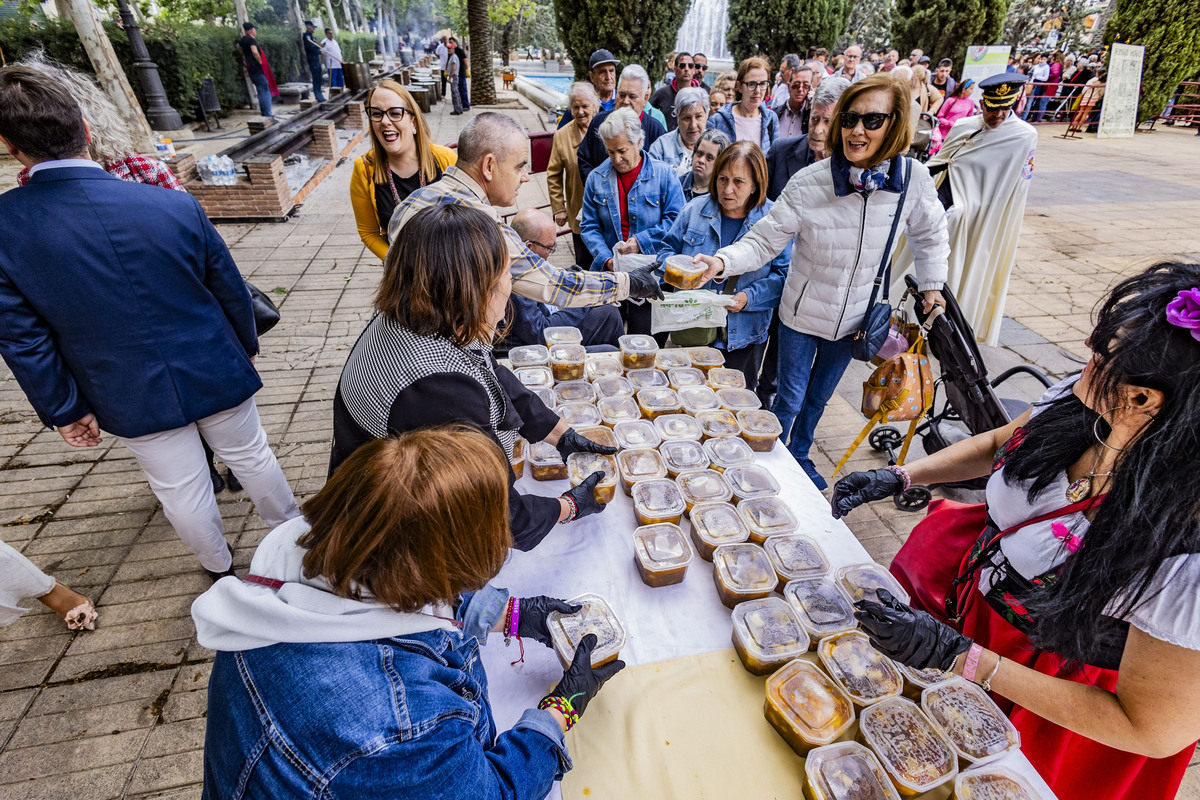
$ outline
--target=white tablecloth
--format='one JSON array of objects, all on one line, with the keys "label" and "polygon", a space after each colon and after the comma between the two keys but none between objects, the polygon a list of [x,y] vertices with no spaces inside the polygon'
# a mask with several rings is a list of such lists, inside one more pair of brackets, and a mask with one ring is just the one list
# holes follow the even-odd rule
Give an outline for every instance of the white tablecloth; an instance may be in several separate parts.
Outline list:
[{"label": "white tablecloth", "polygon": [[[638,525],[630,499],[618,488],[614,501],[602,513],[555,529],[531,552],[514,552],[493,583],[519,596],[540,594],[568,599],[590,591],[606,598],[625,625],[628,638],[620,656],[629,666],[641,665],[731,648],[731,612],[720,602],[713,582],[711,564],[695,553],[683,583],[655,589],[644,584],[635,565],[632,532]],[[525,642],[525,662],[515,667],[509,665],[519,655],[516,642],[506,649],[498,636],[491,636],[489,645],[482,649],[494,714],[500,731],[511,727],[526,709],[535,705],[559,679],[563,671],[553,651],[533,641]],[[843,522],[832,518],[828,502],[781,444],[770,453],[757,453],[757,463],[769,469],[782,487],[780,494],[800,522],[800,531],[814,538],[823,549],[833,570],[842,565],[872,560]],[[1014,752],[997,762],[1022,773],[1047,800],[1055,797],[1022,754]],[[555,496],[569,489],[568,481],[536,482],[526,473],[517,486],[525,493]],[[556,783],[550,797],[559,800],[559,789]],[[681,526],[690,533],[686,519]]]}]

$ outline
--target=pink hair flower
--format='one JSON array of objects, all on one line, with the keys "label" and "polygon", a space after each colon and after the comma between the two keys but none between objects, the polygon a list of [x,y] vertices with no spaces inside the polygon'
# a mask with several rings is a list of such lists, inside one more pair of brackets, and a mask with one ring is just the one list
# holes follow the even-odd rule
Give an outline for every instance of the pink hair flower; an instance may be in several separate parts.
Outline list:
[{"label": "pink hair flower", "polygon": [[1180,291],[1175,299],[1168,304],[1166,311],[1166,316],[1169,323],[1175,326],[1189,330],[1193,338],[1200,342],[1200,288],[1192,288]]},{"label": "pink hair flower", "polygon": [[1053,522],[1051,526],[1052,535],[1057,539],[1063,542],[1064,547],[1072,554],[1076,553],[1082,546],[1082,541],[1070,532],[1066,525],[1061,522]]}]

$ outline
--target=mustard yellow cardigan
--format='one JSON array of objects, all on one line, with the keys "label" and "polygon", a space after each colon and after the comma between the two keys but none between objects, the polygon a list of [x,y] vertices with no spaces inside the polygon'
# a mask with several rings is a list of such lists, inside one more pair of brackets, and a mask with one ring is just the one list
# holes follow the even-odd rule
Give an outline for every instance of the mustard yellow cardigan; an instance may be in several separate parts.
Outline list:
[{"label": "mustard yellow cardigan", "polygon": [[[383,261],[389,246],[386,234],[387,230],[386,225],[380,227],[375,196],[373,150],[355,160],[350,187],[351,201],[360,238],[367,248]],[[456,151],[442,145],[430,144],[435,159],[442,171],[456,163]]]}]

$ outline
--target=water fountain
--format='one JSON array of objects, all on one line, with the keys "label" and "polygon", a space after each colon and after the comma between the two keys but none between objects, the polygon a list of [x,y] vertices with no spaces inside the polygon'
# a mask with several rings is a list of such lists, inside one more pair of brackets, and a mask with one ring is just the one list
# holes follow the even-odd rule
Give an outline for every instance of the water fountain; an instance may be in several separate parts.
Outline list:
[{"label": "water fountain", "polygon": [[711,60],[726,60],[731,58],[726,45],[726,33],[728,26],[728,0],[693,0],[677,36],[676,49],[703,53]]}]

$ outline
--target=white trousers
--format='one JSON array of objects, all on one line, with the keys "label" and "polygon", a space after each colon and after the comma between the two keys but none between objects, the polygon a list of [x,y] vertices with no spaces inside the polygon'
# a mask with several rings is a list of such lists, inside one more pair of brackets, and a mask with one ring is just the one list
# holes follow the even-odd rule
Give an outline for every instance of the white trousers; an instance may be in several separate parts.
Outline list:
[{"label": "white trousers", "polygon": [[300,514],[296,500],[270,447],[259,419],[254,401],[250,398],[238,406],[213,415],[181,428],[121,440],[135,456],[175,530],[208,570],[220,572],[230,569],[231,561],[200,435],[240,481],[264,522],[273,528]]},{"label": "white trousers", "polygon": [[0,540],[0,627],[11,624],[28,610],[17,605],[22,599],[43,597],[55,588],[55,579],[44,573],[24,556],[6,543]]}]

